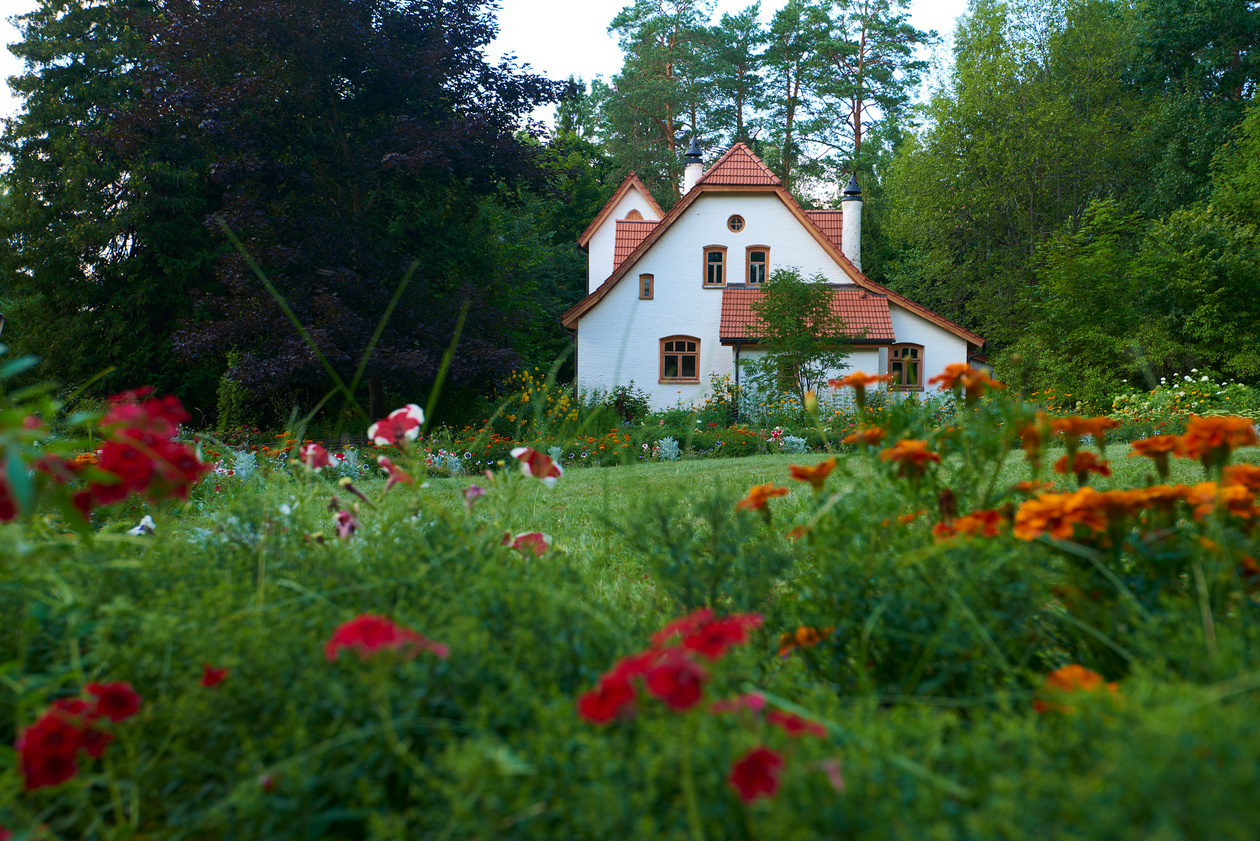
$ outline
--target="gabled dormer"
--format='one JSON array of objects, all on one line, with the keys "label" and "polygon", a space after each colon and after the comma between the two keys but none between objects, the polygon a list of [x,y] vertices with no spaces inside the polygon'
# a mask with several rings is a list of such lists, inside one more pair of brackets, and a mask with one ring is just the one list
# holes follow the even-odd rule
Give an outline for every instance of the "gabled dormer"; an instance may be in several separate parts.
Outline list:
[{"label": "gabled dormer", "polygon": [[627,255],[646,237],[665,214],[641,180],[632,172],[622,183],[592,222],[579,238],[578,244],[588,252],[588,294],[611,275],[619,263]]}]

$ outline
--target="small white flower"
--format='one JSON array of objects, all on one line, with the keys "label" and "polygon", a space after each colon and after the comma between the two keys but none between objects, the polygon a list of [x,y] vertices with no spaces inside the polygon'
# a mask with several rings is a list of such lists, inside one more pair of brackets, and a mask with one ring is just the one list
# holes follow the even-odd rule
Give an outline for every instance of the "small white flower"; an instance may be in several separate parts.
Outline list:
[{"label": "small white flower", "polygon": [[287,516],[292,513],[291,507],[287,504],[280,504],[279,509],[280,513]]},{"label": "small white flower", "polygon": [[155,523],[150,515],[145,515],[140,521],[138,525],[127,532],[128,535],[137,536],[145,536],[153,534],[156,528]]}]

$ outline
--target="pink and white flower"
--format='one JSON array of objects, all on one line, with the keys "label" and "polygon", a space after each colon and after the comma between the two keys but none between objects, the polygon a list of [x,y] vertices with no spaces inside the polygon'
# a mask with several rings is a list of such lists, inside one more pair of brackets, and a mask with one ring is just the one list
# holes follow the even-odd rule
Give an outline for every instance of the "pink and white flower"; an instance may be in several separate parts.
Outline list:
[{"label": "pink and white flower", "polygon": [[330,455],[324,447],[318,444],[313,443],[302,446],[299,451],[299,457],[301,464],[312,471],[317,472],[330,465]]},{"label": "pink and white flower", "polygon": [[424,421],[424,411],[416,404],[409,404],[390,413],[386,418],[371,425],[368,430],[368,436],[378,445],[400,444],[404,439],[415,441],[419,436],[421,427]]},{"label": "pink and white flower", "polygon": [[549,488],[554,486],[563,473],[562,467],[547,455],[527,447],[519,447],[511,450],[511,455],[520,461],[522,472],[527,476],[538,478]]},{"label": "pink and white flower", "polygon": [[550,547],[553,540],[550,536],[540,532],[518,533],[514,538],[509,535],[505,534],[502,542],[506,544],[510,543],[511,547],[525,554],[531,553],[536,557],[541,557]]},{"label": "pink and white flower", "polygon": [[382,455],[377,458],[377,464],[389,474],[385,487],[386,492],[393,486],[400,483],[407,484],[414,484],[413,478],[407,473],[396,465],[388,458]]}]

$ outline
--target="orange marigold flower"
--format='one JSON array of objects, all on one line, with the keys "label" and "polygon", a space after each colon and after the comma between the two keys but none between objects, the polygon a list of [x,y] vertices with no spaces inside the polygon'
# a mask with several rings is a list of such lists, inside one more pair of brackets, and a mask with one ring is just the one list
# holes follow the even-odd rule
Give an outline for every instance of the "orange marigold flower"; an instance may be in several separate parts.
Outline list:
[{"label": "orange marigold flower", "polygon": [[821,642],[834,631],[834,627],[827,627],[822,629],[806,626],[801,626],[794,632],[790,634],[786,633],[780,635],[778,655],[785,658],[796,647],[813,647]]},{"label": "orange marigold flower", "polygon": [[1183,484],[1173,485],[1162,484],[1149,487],[1142,490],[1145,506],[1170,510],[1179,502],[1186,498],[1191,488]]},{"label": "orange marigold flower", "polygon": [[1105,511],[1109,519],[1113,520],[1118,518],[1134,516],[1145,506],[1148,500],[1148,495],[1144,489],[1134,489],[1130,490],[1112,490],[1099,493],[1097,497],[1097,505]]},{"label": "orange marigold flower", "polygon": [[1183,449],[1183,443],[1180,436],[1172,435],[1156,435],[1133,442],[1129,457],[1143,456],[1153,458],[1166,457],[1170,453],[1179,454]]},{"label": "orange marigold flower", "polygon": [[1243,446],[1251,446],[1260,443],[1254,423],[1251,419],[1243,417],[1202,417],[1192,414],[1182,439],[1186,457],[1204,459],[1211,458],[1215,459],[1227,454],[1232,449]]},{"label": "orange marigold flower", "polygon": [[772,483],[765,483],[751,487],[746,498],[737,503],[736,508],[740,510],[759,510],[764,508],[770,498],[786,496],[790,491],[785,487],[777,487]]},{"label": "orange marigold flower", "polygon": [[953,524],[954,529],[960,534],[973,536],[994,537],[999,536],[1002,519],[1002,512],[995,510],[976,510],[956,519]]},{"label": "orange marigold flower", "polygon": [[1223,484],[1242,485],[1253,491],[1260,491],[1260,466],[1245,464],[1226,466],[1223,472]]},{"label": "orange marigold flower", "polygon": [[1191,487],[1185,497],[1193,509],[1193,514],[1196,519],[1202,519],[1212,514],[1218,507],[1224,509],[1228,514],[1244,519],[1251,519],[1260,515],[1260,511],[1255,504],[1255,493],[1244,485],[1227,485],[1219,486],[1214,482],[1202,482]]},{"label": "orange marigold flower", "polygon": [[793,480],[808,482],[817,491],[822,489],[828,476],[834,469],[837,463],[834,457],[829,458],[812,467],[789,465],[790,476]]},{"label": "orange marigold flower", "polygon": [[[1074,454],[1071,463],[1071,471],[1077,478],[1079,484],[1084,484],[1089,473],[1096,473],[1104,477],[1112,476],[1108,461],[1098,459],[1095,454],[1089,451],[1079,451]],[[1054,463],[1054,471],[1061,474],[1068,474],[1068,458],[1065,454]]]},{"label": "orange marigold flower", "polygon": [[863,388],[883,382],[891,382],[892,374],[876,375],[869,375],[861,371],[856,371],[851,374],[840,379],[830,379],[827,384],[834,389],[845,387]]},{"label": "orange marigold flower", "polygon": [[939,543],[957,536],[958,532],[953,526],[942,522],[934,525],[931,530],[931,534]]},{"label": "orange marigold flower", "polygon": [[925,441],[913,439],[903,439],[891,448],[881,451],[880,460],[900,463],[899,475],[906,476],[909,472],[916,475],[924,470],[924,466],[930,462],[940,463],[941,459],[940,455],[929,451]]},{"label": "orange marigold flower", "polygon": [[1053,482],[1037,482],[1028,480],[1019,482],[1012,486],[1012,490],[1021,493],[1032,495],[1051,490],[1055,487]]},{"label": "orange marigold flower", "polygon": [[849,444],[863,444],[869,446],[878,446],[882,440],[885,434],[885,430],[880,427],[872,427],[864,429],[860,429],[842,439],[842,443]]},{"label": "orange marigold flower", "polygon": [[901,515],[897,517],[897,522],[903,525],[908,524],[926,513],[926,509],[921,509],[916,511]]},{"label": "orange marigold flower", "polygon": [[1030,541],[1043,534],[1048,534],[1055,539],[1066,540],[1071,538],[1077,525],[1081,525],[1096,533],[1102,533],[1106,527],[1106,519],[1099,492],[1087,486],[1073,493],[1061,494],[1048,493],[1022,502],[1015,516],[1014,535],[1023,540]]},{"label": "orange marigold flower", "polygon": [[[1043,694],[1059,695],[1080,692],[1091,693],[1105,687],[1114,697],[1118,692],[1118,683],[1106,682],[1102,676],[1078,664],[1071,664],[1048,673],[1042,689]],[[1039,713],[1051,712],[1070,713],[1074,711],[1072,707],[1036,698],[1033,708]]]},{"label": "orange marigold flower", "polygon": [[1066,437],[1076,439],[1088,435],[1100,441],[1105,435],[1106,430],[1119,427],[1119,422],[1107,417],[1084,418],[1078,417],[1067,417],[1051,419],[1051,426],[1052,432],[1061,433]]},{"label": "orange marigold flower", "polygon": [[929,379],[928,384],[933,386],[939,383],[938,390],[947,391],[953,388],[962,386],[964,378],[974,370],[967,363],[953,363],[946,366],[942,373]]},{"label": "orange marigold flower", "polygon": [[1254,587],[1257,582],[1260,582],[1260,565],[1255,557],[1249,556],[1243,556],[1239,562],[1239,574],[1241,579],[1250,586]]}]

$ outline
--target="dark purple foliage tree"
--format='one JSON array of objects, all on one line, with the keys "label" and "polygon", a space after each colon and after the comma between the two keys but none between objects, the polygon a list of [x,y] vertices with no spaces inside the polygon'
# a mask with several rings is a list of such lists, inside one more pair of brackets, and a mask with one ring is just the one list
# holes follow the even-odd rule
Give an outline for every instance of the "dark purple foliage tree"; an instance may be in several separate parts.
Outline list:
[{"label": "dark purple foliage tree", "polygon": [[[506,337],[515,314],[527,306],[509,283],[477,274],[478,226],[474,224],[478,197],[532,186],[538,181],[537,146],[518,137],[532,109],[557,97],[559,85],[508,64],[489,66],[480,51],[497,33],[491,5],[480,0],[166,0],[156,15],[135,17],[134,24],[150,38],[142,58],[144,93],[139,103],[118,113],[117,147],[132,158],[177,146],[182,157],[205,162],[218,208],[204,223],[216,232],[220,218],[237,234],[340,375],[349,379],[410,262],[420,266],[373,353],[368,370],[374,412],[379,412],[382,381],[407,394],[432,382],[462,304],[470,299],[470,315],[447,382],[469,384],[504,373],[516,360]],[[241,360],[228,374],[255,393],[307,404],[329,386],[324,369],[240,256],[226,251],[215,262],[217,286],[196,298],[196,314],[175,333],[175,349],[190,358],[235,351]]]}]

